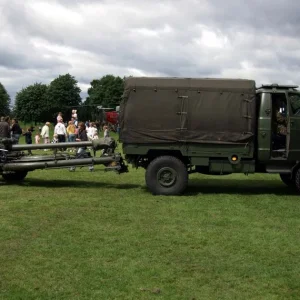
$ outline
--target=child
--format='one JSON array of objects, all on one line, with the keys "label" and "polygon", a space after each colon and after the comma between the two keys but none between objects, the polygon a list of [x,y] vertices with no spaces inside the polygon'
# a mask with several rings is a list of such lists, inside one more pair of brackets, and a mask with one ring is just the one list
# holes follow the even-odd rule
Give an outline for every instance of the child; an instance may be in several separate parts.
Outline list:
[{"label": "child", "polygon": [[106,124],[103,128],[104,134],[104,138],[109,137],[109,129],[107,125]]},{"label": "child", "polygon": [[[25,136],[26,145],[27,144],[32,144],[32,135],[31,128],[28,128],[26,132],[21,135]],[[32,154],[31,150],[28,150],[28,155],[32,155]]]},{"label": "child", "polygon": [[63,120],[62,116],[62,112],[59,112],[57,117],[57,121],[58,123]]},{"label": "child", "polygon": [[55,133],[51,142],[52,143],[58,143],[58,135],[56,134]]},{"label": "child", "polygon": [[38,133],[36,133],[35,138],[35,143],[38,144],[39,144],[40,140],[40,134]]}]

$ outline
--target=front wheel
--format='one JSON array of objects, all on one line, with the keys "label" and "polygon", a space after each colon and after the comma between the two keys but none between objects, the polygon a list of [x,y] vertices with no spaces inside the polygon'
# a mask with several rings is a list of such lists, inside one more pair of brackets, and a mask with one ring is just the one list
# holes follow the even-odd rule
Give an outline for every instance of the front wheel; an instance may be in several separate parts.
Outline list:
[{"label": "front wheel", "polygon": [[149,165],[146,170],[145,178],[148,189],[152,192],[153,195],[178,195],[182,193],[186,189],[188,182],[188,172],[186,167],[184,163],[179,159],[173,156],[160,156],[153,160]]},{"label": "front wheel", "polygon": [[11,171],[2,174],[3,179],[8,182],[18,181],[22,181],[26,177],[28,172],[26,171]]}]

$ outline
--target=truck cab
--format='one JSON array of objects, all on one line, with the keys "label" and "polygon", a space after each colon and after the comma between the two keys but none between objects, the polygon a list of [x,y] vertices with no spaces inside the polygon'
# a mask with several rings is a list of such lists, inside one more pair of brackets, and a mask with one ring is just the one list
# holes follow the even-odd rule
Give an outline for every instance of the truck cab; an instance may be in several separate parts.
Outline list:
[{"label": "truck cab", "polygon": [[296,163],[300,160],[300,93],[297,86],[291,85],[283,85],[273,84],[271,85],[263,85],[257,89],[258,115],[258,133],[257,137],[258,141],[258,156],[257,158],[259,162],[266,162],[270,160],[279,160]]}]

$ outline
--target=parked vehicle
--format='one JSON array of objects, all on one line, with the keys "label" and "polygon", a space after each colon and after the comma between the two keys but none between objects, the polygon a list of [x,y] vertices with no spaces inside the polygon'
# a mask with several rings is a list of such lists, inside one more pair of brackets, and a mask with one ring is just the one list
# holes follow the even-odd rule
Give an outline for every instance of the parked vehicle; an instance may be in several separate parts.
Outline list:
[{"label": "parked vehicle", "polygon": [[[300,192],[300,92],[298,86],[271,84],[256,88],[255,80],[229,79],[160,78],[130,77],[126,79],[123,100],[120,106],[119,119],[120,138],[126,161],[137,168],[141,167],[145,169],[145,179],[148,189],[155,195],[178,195],[184,192],[187,187],[189,174],[196,173],[219,175],[238,173],[250,174],[257,173],[277,173],[286,185]],[[16,181],[23,180],[28,172],[36,169],[63,168],[77,165],[82,166],[102,164],[109,170],[113,170],[119,173],[129,172],[120,153],[115,153],[116,143],[112,137],[89,142],[24,145],[16,145],[13,139],[1,139],[0,144],[0,173],[6,181]],[[81,157],[64,153],[57,153],[56,149],[63,148],[81,147],[92,147],[95,156],[88,153]],[[27,156],[22,151],[36,149],[54,149],[54,155]],[[96,150],[101,150],[100,157],[96,157]]]},{"label": "parked vehicle", "polygon": [[120,140],[123,144],[123,151],[126,160],[136,168],[141,167],[145,169],[145,180],[148,188],[153,194],[170,195],[177,195],[184,192],[188,184],[188,175],[192,173],[213,174],[223,175],[237,173],[251,174],[256,173],[278,173],[285,184],[300,191],[300,93],[297,86],[272,84],[256,88],[255,80],[229,79],[162,78],[130,77],[125,80],[125,89],[120,109]]}]

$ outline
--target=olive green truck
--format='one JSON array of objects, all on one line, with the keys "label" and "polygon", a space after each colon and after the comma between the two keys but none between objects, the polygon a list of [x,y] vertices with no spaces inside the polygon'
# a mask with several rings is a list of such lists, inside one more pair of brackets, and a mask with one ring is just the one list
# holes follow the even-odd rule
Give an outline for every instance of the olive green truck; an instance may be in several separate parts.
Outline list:
[{"label": "olive green truck", "polygon": [[183,193],[187,187],[189,174],[194,173],[221,175],[236,173],[250,174],[255,173],[277,173],[285,184],[300,192],[300,93],[296,86],[272,84],[262,86],[257,88],[254,80],[232,79],[170,78],[129,77],[125,81],[125,88],[120,109],[120,137],[126,161],[136,167],[146,168],[145,177],[147,188],[155,195],[177,195]]}]

